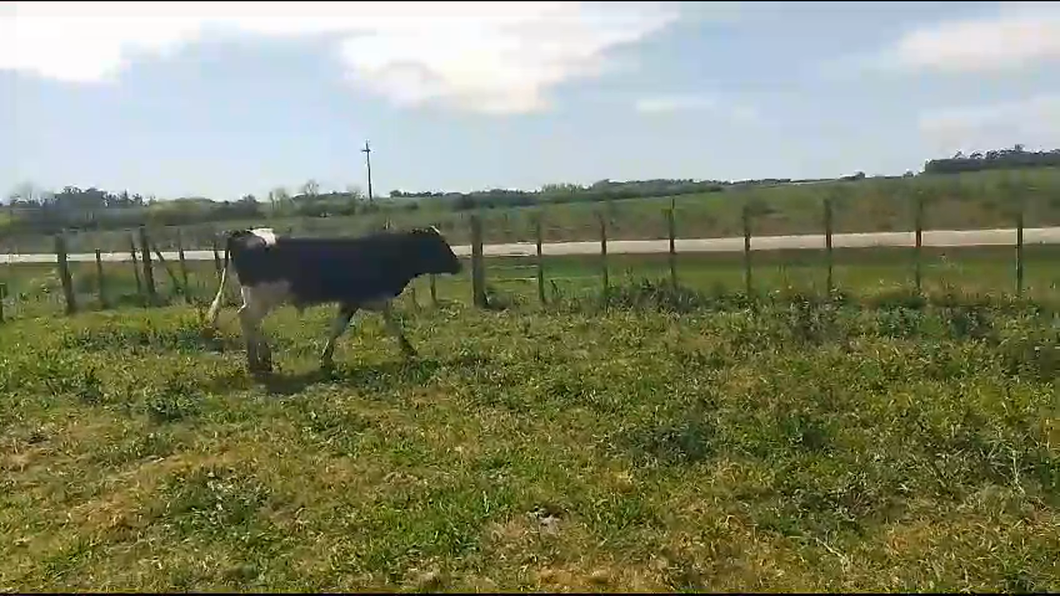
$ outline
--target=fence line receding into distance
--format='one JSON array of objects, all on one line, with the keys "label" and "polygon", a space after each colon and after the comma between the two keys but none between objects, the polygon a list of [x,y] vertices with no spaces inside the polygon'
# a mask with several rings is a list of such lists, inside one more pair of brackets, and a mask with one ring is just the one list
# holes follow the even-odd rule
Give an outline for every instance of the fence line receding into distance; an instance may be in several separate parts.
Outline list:
[{"label": "fence line receding into distance", "polygon": [[[824,200],[821,218],[823,234],[768,236],[753,237],[754,213],[746,204],[743,211],[744,236],[739,237],[678,239],[673,204],[664,212],[668,238],[656,240],[608,240],[608,222],[603,212],[598,213],[599,239],[595,241],[542,243],[542,212],[534,219],[536,242],[496,244],[483,244],[482,218],[476,213],[470,217],[471,244],[453,246],[457,256],[471,257],[472,303],[479,307],[487,306],[485,257],[534,257],[539,302],[546,302],[544,256],[598,255],[603,291],[608,292],[608,254],[668,254],[669,281],[676,287],[678,271],[676,254],[743,252],[743,273],[746,291],[751,294],[753,287],[751,252],[782,250],[819,250],[824,252],[828,271],[826,288],[833,290],[833,250],[839,248],[912,247],[917,292],[922,290],[921,253],[924,247],[965,247],[1010,246],[1015,248],[1015,291],[1021,296],[1024,288],[1023,246],[1027,244],[1060,244],[1060,227],[1025,228],[1022,208],[1016,215],[1014,228],[975,230],[924,230],[919,201],[916,209],[915,230],[907,232],[833,233],[832,200]],[[160,251],[152,242],[147,229],[142,226],[131,236],[128,252],[68,253],[64,234],[55,235],[55,253],[17,254],[0,254],[0,264],[55,264],[63,290],[65,312],[70,315],[78,311],[70,267],[71,262],[94,262],[99,306],[106,309],[114,303],[107,297],[108,287],[104,274],[103,262],[131,263],[136,280],[137,292],[147,306],[158,303],[153,261],[157,259],[185,301],[189,304],[187,261],[213,261],[218,274],[222,265],[216,239],[209,250],[186,250],[178,233],[176,251]],[[0,283],[0,321],[3,316],[3,300],[11,298],[5,283]],[[430,276],[431,303],[438,303],[434,277]],[[169,267],[172,262],[176,263],[180,276]]]}]

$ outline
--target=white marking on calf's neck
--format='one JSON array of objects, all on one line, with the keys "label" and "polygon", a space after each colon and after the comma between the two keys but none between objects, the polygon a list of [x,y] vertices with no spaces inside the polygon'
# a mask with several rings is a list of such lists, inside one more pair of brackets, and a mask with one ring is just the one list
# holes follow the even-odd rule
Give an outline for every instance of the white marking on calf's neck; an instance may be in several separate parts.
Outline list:
[{"label": "white marking on calf's neck", "polygon": [[276,242],[276,235],[272,228],[262,227],[264,228],[255,228],[250,230],[250,233],[260,238],[265,242],[266,246],[273,246]]}]

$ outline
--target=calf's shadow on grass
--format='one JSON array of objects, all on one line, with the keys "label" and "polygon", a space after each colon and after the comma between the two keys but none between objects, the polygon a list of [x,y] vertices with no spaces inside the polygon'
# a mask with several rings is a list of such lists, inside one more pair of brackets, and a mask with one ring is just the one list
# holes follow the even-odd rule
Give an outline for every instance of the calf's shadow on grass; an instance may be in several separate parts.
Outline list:
[{"label": "calf's shadow on grass", "polygon": [[[427,358],[421,357],[410,361],[398,360],[372,365],[344,366],[338,363],[331,371],[318,368],[287,375],[274,373],[260,378],[256,381],[265,387],[268,393],[278,395],[292,395],[297,394],[315,385],[325,383],[339,383],[353,387],[364,388],[390,389],[396,386],[422,386],[443,369],[475,368],[489,364],[489,359],[483,356],[473,355],[442,359]],[[243,375],[244,383],[253,382],[250,377]]]}]

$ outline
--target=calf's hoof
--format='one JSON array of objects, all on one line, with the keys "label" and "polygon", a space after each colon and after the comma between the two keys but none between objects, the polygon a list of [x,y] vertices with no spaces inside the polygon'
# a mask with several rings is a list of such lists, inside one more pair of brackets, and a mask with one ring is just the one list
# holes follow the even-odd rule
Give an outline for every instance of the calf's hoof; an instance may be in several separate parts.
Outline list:
[{"label": "calf's hoof", "polygon": [[414,359],[418,357],[417,351],[415,349],[410,343],[403,339],[402,339],[399,344],[401,350],[405,358],[408,360]]},{"label": "calf's hoof", "polygon": [[252,364],[248,364],[248,373],[255,377],[264,377],[273,373],[273,367],[271,362],[262,362],[264,363]]}]

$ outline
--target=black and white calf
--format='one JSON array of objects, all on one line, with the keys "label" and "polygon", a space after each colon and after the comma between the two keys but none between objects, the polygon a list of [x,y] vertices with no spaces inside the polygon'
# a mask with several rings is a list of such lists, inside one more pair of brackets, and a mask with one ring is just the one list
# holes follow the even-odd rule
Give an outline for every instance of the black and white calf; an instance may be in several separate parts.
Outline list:
[{"label": "black and white calf", "polygon": [[437,228],[431,228],[397,232],[384,232],[356,238],[303,238],[278,236],[269,228],[234,231],[227,235],[219,289],[208,313],[208,323],[216,328],[230,257],[238,277],[243,301],[238,314],[247,351],[248,368],[251,372],[272,371],[271,352],[259,324],[271,310],[283,304],[293,304],[300,312],[308,306],[338,302],[339,310],[321,356],[321,366],[330,369],[336,340],[347,328],[354,313],[359,309],[381,312],[388,329],[398,340],[407,358],[416,354],[391,312],[390,301],[399,295],[411,280],[423,274],[458,274],[463,266]]}]

